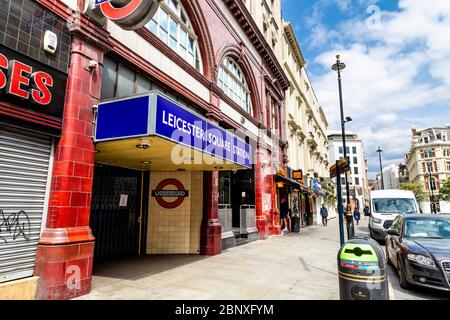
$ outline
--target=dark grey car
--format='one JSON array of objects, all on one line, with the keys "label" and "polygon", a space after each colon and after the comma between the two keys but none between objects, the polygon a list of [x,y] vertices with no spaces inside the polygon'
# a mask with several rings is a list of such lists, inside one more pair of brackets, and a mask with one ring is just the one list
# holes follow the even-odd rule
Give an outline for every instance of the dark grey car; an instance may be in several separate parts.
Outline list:
[{"label": "dark grey car", "polygon": [[450,291],[450,217],[438,215],[406,215],[402,214],[395,219],[390,229],[388,229],[386,239],[386,254],[389,262],[397,268],[400,284],[402,288],[407,288],[411,285],[414,285],[447,291]]}]

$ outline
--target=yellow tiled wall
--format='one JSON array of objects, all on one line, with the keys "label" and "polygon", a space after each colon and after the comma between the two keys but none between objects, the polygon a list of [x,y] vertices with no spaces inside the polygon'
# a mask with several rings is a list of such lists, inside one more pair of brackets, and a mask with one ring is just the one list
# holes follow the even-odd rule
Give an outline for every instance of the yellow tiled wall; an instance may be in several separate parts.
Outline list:
[{"label": "yellow tiled wall", "polygon": [[[179,207],[174,209],[166,209],[161,207],[156,201],[154,197],[150,197],[149,206],[148,231],[147,240],[147,254],[199,254],[200,246],[200,230],[202,218],[203,200],[203,173],[193,172],[151,172],[150,177],[150,190],[155,190],[158,184],[162,181],[169,178],[174,178],[180,181],[189,192],[189,195]],[[167,190],[176,189],[167,186]],[[171,202],[174,199],[166,199]]]}]

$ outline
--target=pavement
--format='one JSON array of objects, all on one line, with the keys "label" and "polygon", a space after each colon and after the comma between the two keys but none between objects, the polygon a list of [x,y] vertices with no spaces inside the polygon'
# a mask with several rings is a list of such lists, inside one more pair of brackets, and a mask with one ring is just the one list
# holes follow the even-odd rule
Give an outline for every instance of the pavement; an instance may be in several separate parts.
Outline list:
[{"label": "pavement", "polygon": [[[220,255],[212,257],[181,255],[158,255],[121,261],[96,267],[94,272],[92,293],[77,299],[81,300],[110,299],[139,300],[335,300],[339,299],[339,291],[336,259],[339,248],[339,229],[337,219],[331,219],[327,227],[319,226],[303,228],[300,233],[290,233],[226,250]],[[390,299],[450,299],[449,295],[421,290],[405,291],[400,288],[395,271],[389,267]],[[368,218],[364,218],[357,229],[356,234],[366,234]]]}]

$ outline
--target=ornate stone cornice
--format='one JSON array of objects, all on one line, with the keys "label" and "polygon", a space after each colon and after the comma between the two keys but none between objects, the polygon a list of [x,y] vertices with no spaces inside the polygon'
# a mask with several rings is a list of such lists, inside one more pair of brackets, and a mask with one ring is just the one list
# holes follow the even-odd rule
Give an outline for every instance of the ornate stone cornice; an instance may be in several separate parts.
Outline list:
[{"label": "ornate stone cornice", "polygon": [[284,72],[275,55],[254,21],[252,16],[245,6],[242,0],[222,0],[228,8],[235,18],[256,49],[261,55],[277,79],[283,90],[287,90],[290,86],[288,78]]}]

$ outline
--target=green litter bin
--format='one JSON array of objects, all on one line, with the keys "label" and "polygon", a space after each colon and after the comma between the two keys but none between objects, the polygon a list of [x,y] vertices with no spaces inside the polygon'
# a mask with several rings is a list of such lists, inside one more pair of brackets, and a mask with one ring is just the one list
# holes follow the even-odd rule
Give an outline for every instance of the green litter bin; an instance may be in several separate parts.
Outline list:
[{"label": "green litter bin", "polygon": [[386,259],[383,251],[380,245],[370,238],[354,238],[343,245],[338,254],[338,264],[339,278],[340,300],[389,300],[388,281],[386,271]]}]

